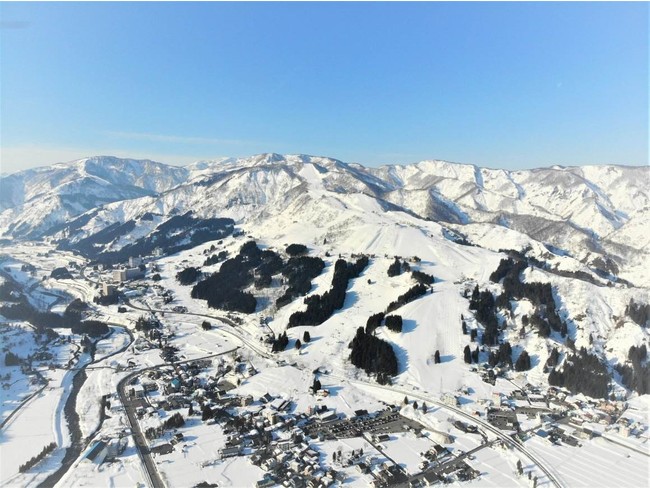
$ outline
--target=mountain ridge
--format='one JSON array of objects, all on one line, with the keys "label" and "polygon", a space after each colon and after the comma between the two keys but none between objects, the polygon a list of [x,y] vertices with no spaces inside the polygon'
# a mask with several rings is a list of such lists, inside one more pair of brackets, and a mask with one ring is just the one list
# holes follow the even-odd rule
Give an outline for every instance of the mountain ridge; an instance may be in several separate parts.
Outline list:
[{"label": "mountain ridge", "polygon": [[650,207],[649,168],[622,165],[558,167],[511,171],[437,160],[427,160],[407,165],[388,165],[372,168],[327,157],[296,154],[263,153],[249,157],[200,161],[182,168],[146,160],[134,160],[105,157],[88,158],[38,169],[27,170],[0,179],[3,196],[0,217],[0,231],[5,238],[44,237],[65,223],[91,211],[95,216],[71,239],[82,239],[108,225],[134,220],[147,213],[167,216],[192,210],[198,218],[228,217],[239,223],[254,223],[290,210],[300,219],[300,207],[312,205],[318,199],[362,193],[376,200],[383,211],[402,211],[426,220],[441,222],[463,235],[471,236],[477,224],[489,224],[525,234],[534,240],[557,248],[583,262],[602,269],[602,262],[609,263],[603,271],[612,272],[633,262],[635,281],[646,281],[647,275],[637,273],[646,258],[648,244],[641,231],[647,221]]}]

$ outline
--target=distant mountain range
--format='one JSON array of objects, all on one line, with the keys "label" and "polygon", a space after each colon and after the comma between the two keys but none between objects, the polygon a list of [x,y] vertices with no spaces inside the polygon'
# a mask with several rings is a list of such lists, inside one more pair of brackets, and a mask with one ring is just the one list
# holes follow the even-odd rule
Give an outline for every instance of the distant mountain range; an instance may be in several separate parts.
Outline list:
[{"label": "distant mountain range", "polygon": [[521,171],[498,170],[434,160],[408,165],[390,165],[372,169],[322,156],[263,154],[245,158],[202,161],[182,168],[146,160],[95,157],[14,173],[0,178],[0,236],[11,239],[64,239],[72,245],[108,228],[130,223],[111,240],[103,239],[99,252],[116,250],[155,231],[156,227],[175,215],[191,214],[194,219],[224,217],[248,228],[278,225],[280,215],[284,222],[301,222],[318,230],[319,237],[343,238],[346,230],[341,224],[341,215],[364,220],[365,208],[353,210],[359,197],[372,199],[379,212],[402,212],[419,219],[438,222],[456,239],[492,249],[507,248],[514,242],[522,249],[536,243],[555,256],[573,258],[598,274],[623,278],[641,286],[648,286],[650,275],[645,269],[649,261],[650,167],[615,166],[554,167]]}]

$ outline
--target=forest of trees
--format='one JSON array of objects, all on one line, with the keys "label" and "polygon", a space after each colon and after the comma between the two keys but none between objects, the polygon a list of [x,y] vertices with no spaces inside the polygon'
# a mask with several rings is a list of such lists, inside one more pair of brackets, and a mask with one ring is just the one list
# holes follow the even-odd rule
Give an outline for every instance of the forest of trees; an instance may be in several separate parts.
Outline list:
[{"label": "forest of trees", "polygon": [[631,299],[625,310],[625,314],[631,318],[635,322],[643,327],[647,326],[650,319],[650,304],[637,303],[632,299]]},{"label": "forest of trees", "polygon": [[553,369],[549,375],[548,380],[550,385],[565,387],[573,393],[581,393],[596,398],[607,398],[608,392],[608,386],[610,378],[606,366],[599,360],[597,356],[589,354],[583,346],[578,353],[567,357],[562,372],[557,369]]},{"label": "forest of trees", "polygon": [[387,273],[389,277],[399,276],[402,272],[402,264],[400,260],[396,257],[395,259],[388,268]]},{"label": "forest of trees", "polygon": [[474,289],[471,297],[469,306],[470,310],[475,310],[475,317],[484,327],[484,331],[482,337],[482,342],[484,345],[495,346],[498,342],[499,330],[494,297],[489,290],[479,291],[478,284]]},{"label": "forest of trees", "polygon": [[19,366],[21,363],[22,359],[11,351],[7,351],[5,355],[5,366],[9,367],[14,366]]},{"label": "forest of trees", "polygon": [[204,261],[203,266],[210,266],[218,263],[225,260],[228,256],[228,252],[224,250],[216,254],[214,254],[209,257]]},{"label": "forest of trees", "polygon": [[19,466],[19,472],[24,473],[36,465],[57,447],[56,443],[52,442],[43,448],[41,452],[29,460],[25,463]]},{"label": "forest of trees", "polygon": [[[67,250],[75,250],[90,259],[103,264],[112,264],[124,262],[131,256],[144,256],[152,254],[155,248],[161,248],[166,255],[192,248],[209,241],[221,239],[231,234],[234,229],[234,220],[227,218],[204,218],[194,217],[193,212],[190,211],[182,215],[175,215],[166,221],[158,225],[154,232],[133,242],[116,251],[104,251],[105,245],[121,235],[125,235],[135,228],[135,222],[131,220],[123,224],[117,223],[76,243],[72,243],[65,239],[59,241],[58,249]],[[87,220],[87,216],[82,216],[65,226],[71,229],[84,225],[83,220]]]},{"label": "forest of trees", "polygon": [[429,285],[433,284],[435,280],[433,276],[424,272],[416,270],[412,270],[411,273],[412,278],[419,283],[425,285]]},{"label": "forest of trees", "polygon": [[367,334],[363,327],[359,327],[355,336],[350,345],[351,349],[350,360],[354,366],[361,368],[369,374],[376,373],[391,376],[395,376],[398,372],[398,365],[397,358],[391,344],[378,338],[371,334]]},{"label": "forest of trees", "polygon": [[85,334],[91,337],[100,337],[106,335],[110,330],[107,324],[103,322],[95,320],[87,320],[76,323],[71,326],[71,331],[76,334]]},{"label": "forest of trees", "polygon": [[365,328],[367,334],[372,334],[375,329],[379,327],[384,319],[385,315],[382,311],[378,313],[373,315],[368,318],[366,325],[366,330]]},{"label": "forest of trees", "polygon": [[224,261],[219,270],[207,278],[197,283],[192,289],[191,298],[206,299],[210,308],[219,308],[225,310],[246,313],[254,313],[257,303],[255,298],[251,293],[241,291],[253,282],[252,270],[263,262],[263,252],[259,249],[254,241],[249,241],[241,246],[239,253],[236,257]]},{"label": "forest of trees", "polygon": [[276,300],[276,306],[279,308],[291,302],[295,297],[307,295],[311,288],[311,281],[316,277],[322,273],[325,265],[324,261],[318,257],[300,256],[300,257],[291,257],[282,270],[283,279],[288,286],[284,294]]},{"label": "forest of trees", "polygon": [[540,335],[547,337],[550,333],[548,328],[561,333],[564,338],[567,332],[566,326],[557,313],[552,287],[549,283],[523,283],[520,279],[520,274],[527,268],[527,263],[523,261],[514,261],[509,258],[500,262],[499,266],[490,278],[503,275],[503,294],[497,298],[497,307],[509,308],[509,301],[515,299],[527,299],[538,307],[537,315],[539,319],[532,322],[537,328]]},{"label": "forest of trees", "polygon": [[273,341],[272,348],[272,352],[280,352],[285,350],[288,344],[288,338],[286,332],[279,334],[279,336]]},{"label": "forest of trees", "polygon": [[53,269],[50,275],[51,278],[56,279],[72,279],[72,276],[66,267],[59,267],[54,269]]},{"label": "forest of trees", "polygon": [[418,283],[405,292],[404,294],[400,295],[396,301],[390,303],[386,309],[386,313],[389,313],[414,300],[427,293],[428,287],[420,283]]},{"label": "forest of trees", "polygon": [[[298,244],[288,246],[294,254],[300,254],[284,262],[281,256],[271,250],[261,250],[254,241],[249,241],[242,245],[237,256],[224,261],[219,270],[195,285],[192,290],[192,297],[207,300],[209,307],[252,314],[256,310],[257,301],[253,295],[243,290],[253,284],[257,290],[271,286],[273,274],[283,273],[283,282],[288,285],[285,293],[276,300],[276,306],[279,308],[291,302],[296,296],[305,295],[311,288],[311,280],[321,273],[325,265],[321,259],[302,255],[307,248]],[[223,253],[219,253],[219,260]]]},{"label": "forest of trees", "polygon": [[289,256],[294,257],[306,254],[308,250],[306,246],[302,244],[297,244],[293,243],[286,247],[286,252]]},{"label": "forest of trees", "polygon": [[349,280],[357,277],[363,272],[369,261],[367,256],[361,256],[355,263],[351,264],[342,259],[336,261],[331,288],[322,295],[315,294],[306,298],[304,302],[307,306],[307,310],[294,312],[290,317],[288,326],[289,328],[303,325],[319,325],[326,321],[335,311],[343,307]]},{"label": "forest of trees", "polygon": [[392,315],[385,317],[385,324],[388,329],[394,332],[402,332],[403,321],[401,315]]},{"label": "forest of trees", "polygon": [[20,291],[14,283],[10,281],[5,281],[0,284],[0,301],[14,302],[19,301]]},{"label": "forest of trees", "polygon": [[200,269],[195,267],[189,267],[184,269],[176,274],[176,280],[182,285],[189,285],[193,283],[200,278],[202,274]]},{"label": "forest of trees", "polygon": [[0,313],[6,318],[10,320],[22,320],[28,322],[34,326],[40,331],[53,328],[70,328],[74,334],[87,334],[93,337],[98,337],[106,334],[109,330],[108,326],[102,322],[94,320],[83,321],[82,312],[88,305],[78,299],[71,302],[62,316],[53,312],[40,312],[33,307],[25,300],[15,304],[0,306]]},{"label": "forest of trees", "polygon": [[621,364],[616,367],[617,371],[621,374],[622,382],[626,387],[642,395],[650,392],[650,366],[646,363],[647,353],[647,346],[644,344],[638,347],[632,345],[628,353],[628,358],[631,364]]}]

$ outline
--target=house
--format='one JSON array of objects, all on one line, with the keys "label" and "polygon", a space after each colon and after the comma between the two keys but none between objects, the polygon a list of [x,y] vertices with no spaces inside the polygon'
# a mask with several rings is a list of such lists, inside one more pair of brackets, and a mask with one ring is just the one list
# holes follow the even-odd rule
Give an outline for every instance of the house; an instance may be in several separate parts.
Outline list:
[{"label": "house", "polygon": [[144,385],[138,384],[134,385],[131,389],[131,397],[134,398],[140,399],[145,397],[145,390],[143,386]]},{"label": "house", "polygon": [[174,449],[173,445],[169,443],[165,443],[151,448],[151,452],[155,454],[163,455],[171,453]]},{"label": "house", "polygon": [[181,382],[179,378],[173,378],[170,382],[168,386],[168,390],[172,392],[178,392],[181,388]]},{"label": "house", "polygon": [[326,410],[328,411],[323,411],[318,413],[319,420],[322,422],[327,422],[335,420],[339,417],[335,410]]},{"label": "house", "polygon": [[260,402],[263,403],[268,403],[272,401],[274,397],[272,396],[267,392],[260,398]]},{"label": "house", "polygon": [[374,441],[377,443],[385,442],[390,440],[390,436],[386,434],[377,434],[372,437],[374,437]]},{"label": "house", "polygon": [[230,447],[226,447],[219,449],[218,453],[221,459],[237,456],[240,454],[240,447],[238,446],[232,446]]},{"label": "house", "polygon": [[276,483],[272,478],[268,477],[264,477],[263,479],[256,482],[256,488],[268,488],[276,485]]}]

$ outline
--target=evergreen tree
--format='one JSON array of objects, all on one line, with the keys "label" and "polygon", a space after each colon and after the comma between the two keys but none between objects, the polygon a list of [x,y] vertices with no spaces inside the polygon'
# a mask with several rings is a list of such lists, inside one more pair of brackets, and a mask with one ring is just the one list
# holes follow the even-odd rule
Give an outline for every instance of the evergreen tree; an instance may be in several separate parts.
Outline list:
[{"label": "evergreen tree", "polygon": [[308,331],[304,331],[303,338],[303,342],[306,343],[310,342],[311,339],[310,334]]},{"label": "evergreen tree", "polygon": [[529,370],[531,366],[531,363],[530,358],[526,350],[524,350],[520,355],[517,360],[515,364],[515,370],[519,372]]},{"label": "evergreen tree", "polygon": [[396,257],[393,263],[389,266],[387,274],[390,277],[396,276],[402,273],[402,266],[398,258]]},{"label": "evergreen tree", "polygon": [[439,364],[441,361],[440,354],[439,350],[436,350],[434,356],[434,364]]},{"label": "evergreen tree", "polygon": [[479,347],[477,346],[475,350],[472,353],[472,358],[473,362],[478,363],[479,363]]},{"label": "evergreen tree", "polygon": [[464,359],[465,363],[471,364],[472,362],[472,353],[470,348],[468,344],[464,349]]},{"label": "evergreen tree", "polygon": [[295,349],[298,350],[300,349],[302,345],[300,339],[297,339],[295,343]]},{"label": "evergreen tree", "polygon": [[401,315],[392,315],[385,317],[385,324],[388,329],[394,332],[402,332],[403,321]]},{"label": "evergreen tree", "polygon": [[206,421],[212,418],[213,414],[212,410],[209,405],[205,404],[202,409],[202,421]]}]

